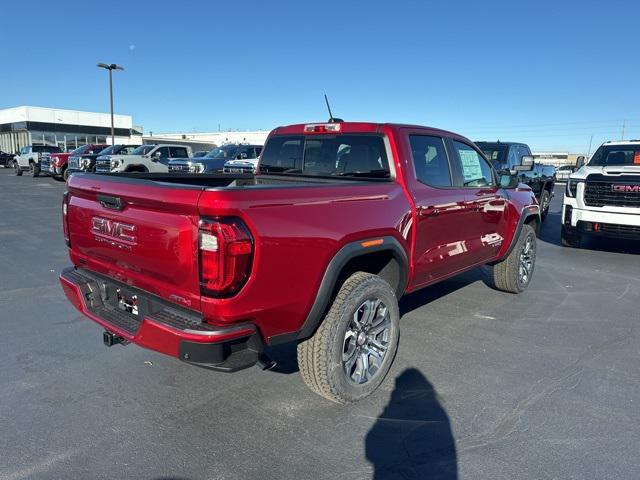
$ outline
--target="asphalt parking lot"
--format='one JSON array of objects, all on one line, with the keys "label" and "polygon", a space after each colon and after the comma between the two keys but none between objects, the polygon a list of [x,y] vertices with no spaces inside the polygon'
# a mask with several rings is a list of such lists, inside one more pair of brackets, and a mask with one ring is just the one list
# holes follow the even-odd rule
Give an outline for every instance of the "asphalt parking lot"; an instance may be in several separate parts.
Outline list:
[{"label": "asphalt parking lot", "polygon": [[542,228],[535,274],[529,289],[519,297],[489,289],[480,269],[404,298],[400,349],[394,365],[380,391],[357,405],[343,407],[329,403],[311,392],[297,375],[293,348],[281,348],[273,353],[280,365],[272,372],[254,368],[231,375],[209,372],[134,346],[103,347],[100,328],[76,312],[63,295],[56,277],[69,263],[60,227],[60,202],[64,184],[49,178],[15,177],[9,169],[0,172],[0,479],[46,478],[225,479],[383,479],[430,478],[449,479],[640,479],[640,341],[638,337],[640,286],[640,246],[623,242],[591,241],[578,250],[559,247],[559,217],[562,187],[558,187],[548,220]]}]

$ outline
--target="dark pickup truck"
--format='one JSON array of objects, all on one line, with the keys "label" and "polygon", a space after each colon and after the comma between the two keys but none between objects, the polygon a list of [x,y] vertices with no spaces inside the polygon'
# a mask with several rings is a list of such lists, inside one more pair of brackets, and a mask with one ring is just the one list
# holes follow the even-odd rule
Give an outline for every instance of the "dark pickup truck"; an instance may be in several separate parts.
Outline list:
[{"label": "dark pickup truck", "polygon": [[476,141],[476,145],[482,150],[498,172],[510,172],[518,175],[520,182],[529,185],[532,189],[541,207],[542,220],[546,218],[551,200],[553,198],[556,178],[556,167],[539,164],[535,164],[528,145],[514,142],[492,142]]},{"label": "dark pickup truck", "polygon": [[520,293],[530,284],[536,259],[536,232],[540,223],[539,207],[531,189],[511,175],[498,175],[476,145],[458,134],[426,127],[375,123],[333,122],[277,127],[266,141],[256,176],[158,173],[73,174],[62,204],[63,231],[73,266],[62,272],[60,280],[66,296],[77,309],[104,328],[104,344],[133,343],[217,371],[233,371],[253,365],[272,366],[264,347],[296,341],[300,373],[312,391],[338,403],[354,402],[370,394],[383,382],[398,348],[400,321],[398,298],[480,265],[491,265],[495,287],[505,292]]}]

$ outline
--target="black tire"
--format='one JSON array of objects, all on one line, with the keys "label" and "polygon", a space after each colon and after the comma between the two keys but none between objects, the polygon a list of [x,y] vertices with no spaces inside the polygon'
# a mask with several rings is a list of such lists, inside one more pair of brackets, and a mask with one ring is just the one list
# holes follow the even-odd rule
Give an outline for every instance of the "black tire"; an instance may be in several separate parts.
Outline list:
[{"label": "black tire", "polygon": [[39,176],[40,172],[40,166],[38,163],[32,162],[30,164],[30,172],[32,176],[34,178]]},{"label": "black tire", "polygon": [[546,218],[549,210],[551,197],[549,191],[545,189],[542,193],[540,198],[541,218],[542,221],[545,221]]},{"label": "black tire", "polygon": [[13,165],[16,176],[22,176],[23,172],[22,173],[22,169],[18,162],[19,161],[14,161],[14,163]]},{"label": "black tire", "polygon": [[498,290],[511,293],[520,293],[524,291],[530,282],[534,271],[536,254],[536,234],[534,228],[527,224],[523,225],[518,238],[514,247],[507,257],[493,266],[493,278],[495,286]]},{"label": "black tire", "polygon": [[62,175],[62,179],[66,182],[68,181],[70,174],[70,173],[67,167],[63,171]]},{"label": "black tire", "polygon": [[[313,336],[298,344],[297,357],[301,375],[306,384],[316,393],[336,403],[346,404],[355,402],[369,395],[378,388],[387,374],[397,351],[399,336],[399,321],[400,317],[397,298],[394,291],[388,283],[376,275],[357,271],[343,283],[329,311]],[[355,334],[356,317],[360,318],[362,330]],[[363,381],[362,371],[369,377]],[[383,325],[385,329],[376,333]],[[381,361],[377,360],[382,352]],[[371,316],[366,314],[372,310]]]},{"label": "black tire", "polygon": [[575,234],[567,233],[563,228],[561,231],[561,245],[565,247],[577,248],[580,247],[581,241],[581,237],[579,234]]}]

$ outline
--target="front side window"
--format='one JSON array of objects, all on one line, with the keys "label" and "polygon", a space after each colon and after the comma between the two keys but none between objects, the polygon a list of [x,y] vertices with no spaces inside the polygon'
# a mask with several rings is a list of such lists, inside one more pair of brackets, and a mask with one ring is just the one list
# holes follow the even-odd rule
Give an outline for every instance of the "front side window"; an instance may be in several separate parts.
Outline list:
[{"label": "front side window", "polygon": [[640,145],[609,145],[601,146],[594,154],[588,164],[592,166],[609,166],[640,165]]},{"label": "front side window", "polygon": [[169,158],[169,147],[161,147],[156,150],[153,153],[154,157],[159,151],[160,155],[160,158]]},{"label": "front side window", "polygon": [[443,187],[448,187],[452,186],[450,167],[443,139],[439,137],[420,135],[410,135],[410,141],[415,172],[417,180],[430,186]]},{"label": "front side window", "polygon": [[463,186],[468,187],[477,187],[490,186],[494,184],[493,174],[490,166],[478,152],[470,146],[466,144],[453,140],[453,144],[458,154],[463,180]]},{"label": "front side window", "polygon": [[377,135],[346,135],[301,136],[276,136],[271,138],[264,147],[260,169],[262,173],[287,173],[313,176],[334,177],[355,177],[390,178],[389,166],[383,139]]}]

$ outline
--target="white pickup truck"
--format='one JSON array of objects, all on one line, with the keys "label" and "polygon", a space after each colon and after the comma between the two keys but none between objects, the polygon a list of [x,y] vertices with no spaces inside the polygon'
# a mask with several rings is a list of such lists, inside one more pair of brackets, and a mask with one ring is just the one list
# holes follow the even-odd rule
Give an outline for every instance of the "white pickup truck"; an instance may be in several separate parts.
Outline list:
[{"label": "white pickup truck", "polygon": [[131,172],[168,172],[168,164],[172,159],[181,158],[190,158],[192,154],[190,146],[166,144],[146,144],[135,149],[131,154],[117,155],[105,155],[97,157],[96,162],[96,173]]},{"label": "white pickup truck", "polygon": [[14,157],[14,169],[17,176],[21,176],[24,171],[30,171],[33,176],[35,177],[39,176],[41,165],[41,161],[44,156],[49,156],[53,153],[61,153],[62,151],[58,146],[36,145],[30,145],[21,148],[19,154]]},{"label": "white pickup truck", "polygon": [[565,246],[578,247],[583,236],[600,236],[634,240],[640,240],[640,141],[627,141],[607,142],[600,146],[588,162],[569,177],[566,186],[562,212],[561,244]]}]

